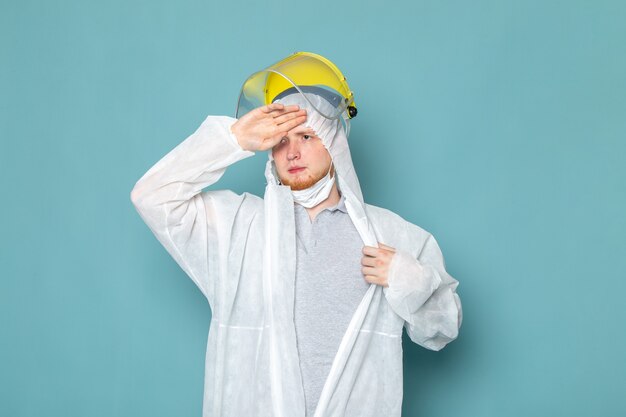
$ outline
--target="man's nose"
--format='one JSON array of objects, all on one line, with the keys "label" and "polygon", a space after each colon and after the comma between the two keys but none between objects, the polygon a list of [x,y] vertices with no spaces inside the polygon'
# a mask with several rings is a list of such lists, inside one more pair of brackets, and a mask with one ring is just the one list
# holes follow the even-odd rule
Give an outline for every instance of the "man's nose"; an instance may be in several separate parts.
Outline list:
[{"label": "man's nose", "polygon": [[301,157],[300,156],[300,152],[299,145],[296,140],[290,140],[288,146],[287,152],[287,156],[288,160],[290,160]]}]

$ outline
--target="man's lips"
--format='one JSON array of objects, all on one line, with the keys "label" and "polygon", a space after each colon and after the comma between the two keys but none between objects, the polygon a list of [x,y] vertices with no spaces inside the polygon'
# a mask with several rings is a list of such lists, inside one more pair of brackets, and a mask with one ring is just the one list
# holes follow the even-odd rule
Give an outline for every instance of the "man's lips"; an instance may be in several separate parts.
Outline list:
[{"label": "man's lips", "polygon": [[287,170],[291,173],[295,173],[299,172],[304,169],[306,168],[304,167],[294,167]]}]

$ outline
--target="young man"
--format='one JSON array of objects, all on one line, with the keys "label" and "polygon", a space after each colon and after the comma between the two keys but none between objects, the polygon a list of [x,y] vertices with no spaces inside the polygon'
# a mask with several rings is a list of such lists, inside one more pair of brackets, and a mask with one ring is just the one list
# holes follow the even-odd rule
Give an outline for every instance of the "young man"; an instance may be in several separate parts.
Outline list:
[{"label": "young man", "polygon": [[[433,236],[388,210],[365,204],[351,158],[345,133],[339,122],[321,116],[320,112],[331,113],[333,105],[320,95],[294,93],[249,112],[239,119],[210,115],[194,133],[159,161],[136,184],[130,197],[147,225],[208,299],[213,314],[207,349],[203,416],[248,416],[279,417],[400,416],[402,399],[402,331],[405,327],[412,341],[436,351],[457,337],[462,318],[460,299],[456,293],[458,282],[446,272],[443,257]],[[228,190],[201,191],[206,187],[217,182],[229,165],[267,149],[268,157],[265,173],[268,184],[263,199],[249,193],[237,194]]]}]

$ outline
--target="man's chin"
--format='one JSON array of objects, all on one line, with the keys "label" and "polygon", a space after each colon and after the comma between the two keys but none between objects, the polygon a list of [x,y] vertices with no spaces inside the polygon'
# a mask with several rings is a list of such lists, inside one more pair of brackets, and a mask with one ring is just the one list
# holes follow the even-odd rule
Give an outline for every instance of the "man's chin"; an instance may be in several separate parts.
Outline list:
[{"label": "man's chin", "polygon": [[292,181],[286,180],[281,181],[283,185],[291,186],[290,187],[292,191],[298,191],[306,189],[310,187],[316,183],[320,178],[315,179],[315,178],[310,177],[302,179],[297,179]]}]

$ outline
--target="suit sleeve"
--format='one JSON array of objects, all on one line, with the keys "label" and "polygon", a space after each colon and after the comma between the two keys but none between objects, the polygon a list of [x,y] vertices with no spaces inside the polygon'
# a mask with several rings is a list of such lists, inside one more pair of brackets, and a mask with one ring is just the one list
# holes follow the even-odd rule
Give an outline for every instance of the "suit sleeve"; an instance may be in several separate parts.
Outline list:
[{"label": "suit sleeve", "polygon": [[408,252],[397,249],[390,265],[386,297],[392,308],[397,314],[405,320],[404,326],[411,340],[416,343],[428,349],[437,351],[456,338],[462,321],[462,310],[460,298],[456,292],[458,281],[447,273],[442,253],[434,237],[429,234],[417,258]]},{"label": "suit sleeve", "polygon": [[236,119],[225,116],[208,116],[196,131],[175,147],[146,172],[136,183],[130,194],[131,200],[140,216],[168,252],[200,289],[213,307],[216,284],[219,274],[220,252],[228,253],[223,243],[229,239],[234,217],[247,195],[239,195],[229,190],[201,191],[206,187],[216,183],[224,173],[228,166],[255,154],[241,148],[230,128]]}]

